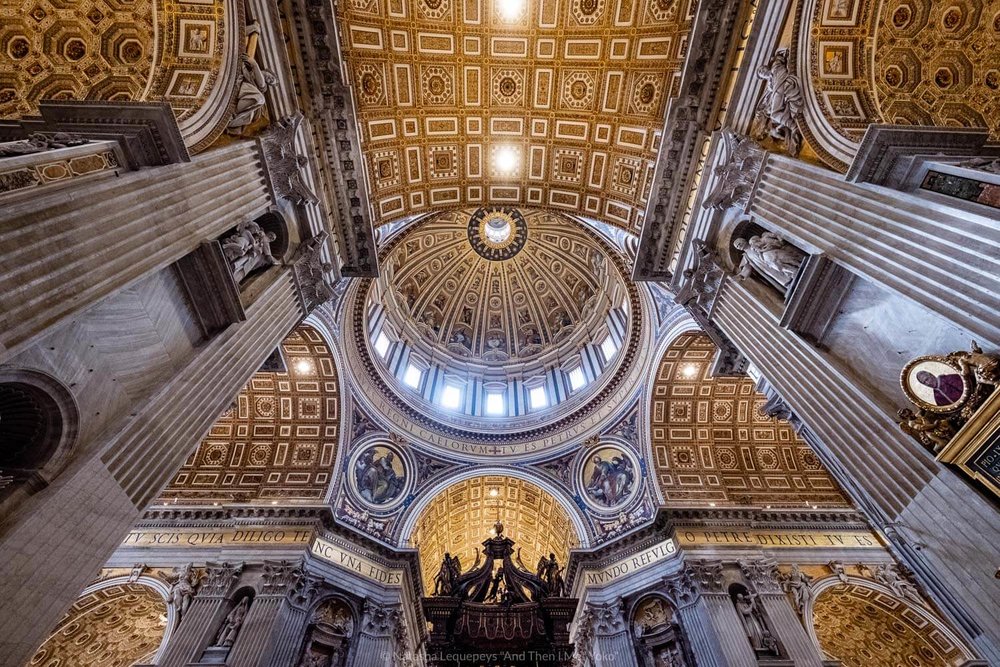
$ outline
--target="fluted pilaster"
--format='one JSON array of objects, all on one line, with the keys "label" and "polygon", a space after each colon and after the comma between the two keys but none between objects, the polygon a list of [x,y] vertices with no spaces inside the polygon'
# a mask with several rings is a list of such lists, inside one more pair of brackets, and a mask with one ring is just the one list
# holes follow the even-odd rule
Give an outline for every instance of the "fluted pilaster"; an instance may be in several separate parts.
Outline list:
[{"label": "fluted pilaster", "polygon": [[196,248],[202,241],[217,237],[244,218],[264,212],[271,203],[255,144],[242,142],[198,155],[192,162],[122,173],[120,178],[90,184],[85,190],[61,190],[0,207],[0,265],[5,266],[0,282],[3,306],[0,318],[0,362],[9,358],[46,331],[153,271],[168,266]]},{"label": "fluted pilaster", "polygon": [[172,635],[159,663],[160,667],[183,667],[189,663],[197,661],[214,638],[220,624],[228,611],[228,597],[242,570],[242,565],[234,565],[227,563],[209,563],[201,579],[201,585],[188,610],[181,618],[180,624]]},{"label": "fluted pilaster", "polygon": [[799,160],[772,154],[766,160],[756,191],[750,201],[750,212],[768,223],[782,235],[818,249],[848,270],[914,301],[962,327],[990,345],[1000,345],[1000,278],[995,255],[983,250],[1000,245],[1000,234],[995,219],[957,211],[944,205],[884,187],[848,183],[838,174]]},{"label": "fluted pilaster", "polygon": [[715,306],[712,319],[759,370],[816,438],[815,446],[831,470],[880,524],[891,525],[901,540],[899,553],[913,561],[909,563],[929,592],[990,659],[1000,660],[1000,641],[995,620],[1000,617],[1000,581],[994,578],[996,545],[1000,540],[996,508],[901,432],[892,417],[850,372],[800,337],[780,327],[775,316],[758,303],[744,285],[729,280]]}]

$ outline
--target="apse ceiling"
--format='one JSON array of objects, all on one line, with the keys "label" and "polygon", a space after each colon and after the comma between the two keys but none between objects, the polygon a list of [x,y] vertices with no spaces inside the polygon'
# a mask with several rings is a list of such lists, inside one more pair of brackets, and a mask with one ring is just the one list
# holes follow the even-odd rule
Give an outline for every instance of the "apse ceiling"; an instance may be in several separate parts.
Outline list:
[{"label": "apse ceiling", "polygon": [[499,518],[504,523],[504,534],[515,541],[524,565],[533,572],[541,556],[554,552],[560,563],[565,565],[571,548],[579,544],[566,511],[549,493],[529,482],[505,476],[483,476],[455,483],[439,493],[421,513],[410,541],[419,550],[425,591],[434,590],[433,579],[446,552],[460,557],[463,571],[468,571],[475,561],[476,548],[480,550],[482,542],[492,536],[493,523]]},{"label": "apse ceiling", "polygon": [[689,0],[346,0],[337,4],[342,46],[355,93],[377,225],[429,210],[487,203],[548,207],[580,213],[638,231],[651,182],[668,99],[676,90],[691,24]]}]

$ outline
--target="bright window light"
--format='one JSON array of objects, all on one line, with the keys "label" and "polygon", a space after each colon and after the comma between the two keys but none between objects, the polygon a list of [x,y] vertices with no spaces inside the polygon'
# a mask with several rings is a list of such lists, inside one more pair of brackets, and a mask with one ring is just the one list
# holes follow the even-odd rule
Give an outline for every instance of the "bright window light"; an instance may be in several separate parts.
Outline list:
[{"label": "bright window light", "polygon": [[538,409],[546,407],[548,404],[548,400],[544,386],[537,386],[529,390],[529,401],[531,409]]},{"label": "bright window light", "polygon": [[572,391],[576,391],[587,384],[586,376],[582,368],[578,366],[571,371],[568,376],[570,387]]},{"label": "bright window light", "polygon": [[505,146],[497,149],[494,155],[494,166],[497,172],[502,175],[512,175],[517,172],[519,164],[519,155],[515,148],[509,146]]},{"label": "bright window light", "polygon": [[487,392],[486,397],[486,402],[485,406],[487,415],[493,415],[493,416],[505,414],[505,402],[503,392]]},{"label": "bright window light", "polygon": [[403,378],[403,382],[410,387],[414,389],[418,389],[420,385],[423,373],[421,370],[412,364],[409,364],[406,369]]},{"label": "bright window light", "polygon": [[374,346],[377,353],[380,357],[385,358],[390,346],[390,342],[385,333],[380,331],[375,341]]},{"label": "bright window light", "polygon": [[617,346],[613,338],[609,335],[604,340],[601,345],[601,349],[606,361],[610,361],[614,356],[617,351]]},{"label": "bright window light", "polygon": [[498,12],[502,20],[506,22],[515,22],[520,19],[524,11],[525,5],[525,0],[495,0]]},{"label": "bright window light", "polygon": [[441,395],[441,404],[444,408],[454,410],[460,408],[462,397],[462,392],[459,387],[452,385],[446,384]]}]

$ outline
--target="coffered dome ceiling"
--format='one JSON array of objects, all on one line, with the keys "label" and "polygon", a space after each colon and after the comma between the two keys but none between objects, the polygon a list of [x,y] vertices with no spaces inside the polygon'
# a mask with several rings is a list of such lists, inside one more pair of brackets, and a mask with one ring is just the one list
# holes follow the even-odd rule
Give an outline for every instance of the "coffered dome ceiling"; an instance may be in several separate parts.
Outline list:
[{"label": "coffered dome ceiling", "polygon": [[651,182],[667,102],[675,92],[691,25],[691,0],[642,0],[635,2],[591,0],[349,0],[337,4],[342,43],[358,107],[377,225],[431,209],[493,203],[572,210],[633,230],[639,228]]},{"label": "coffered dome ceiling", "polygon": [[491,261],[480,255],[470,238],[480,235],[479,211],[465,210],[440,215],[405,238],[384,260],[380,299],[399,335],[437,355],[488,366],[507,366],[512,362],[527,361],[561,349],[574,349],[582,338],[599,328],[612,307],[621,305],[626,296],[625,286],[595,242],[579,228],[567,224],[564,218],[541,212],[513,212],[530,231],[521,249],[505,261]]}]

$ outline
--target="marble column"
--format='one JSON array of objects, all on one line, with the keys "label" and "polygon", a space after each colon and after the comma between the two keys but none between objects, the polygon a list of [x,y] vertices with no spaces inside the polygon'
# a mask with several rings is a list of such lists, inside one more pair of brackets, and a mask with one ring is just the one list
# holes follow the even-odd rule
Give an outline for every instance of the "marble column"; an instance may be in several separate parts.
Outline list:
[{"label": "marble column", "polygon": [[402,610],[398,607],[381,605],[368,600],[365,604],[361,629],[356,633],[355,643],[350,652],[349,667],[380,667],[399,664],[407,651],[407,630]]},{"label": "marble column", "polygon": [[265,561],[260,588],[255,597],[238,635],[230,651],[227,662],[232,665],[251,667],[261,666],[269,664],[275,641],[278,637],[279,631],[285,629],[285,616],[291,610],[286,595],[302,574],[301,565],[283,561],[279,562]]},{"label": "marble column", "polygon": [[780,643],[788,657],[796,667],[822,667],[823,659],[818,649],[805,630],[798,616],[792,607],[786,594],[782,589],[775,562],[768,559],[756,559],[748,561],[740,561],[741,570],[751,589],[758,594],[760,603],[769,624],[769,629]]},{"label": "marble column", "polygon": [[0,538],[0,653],[14,664],[25,664],[50,630],[119,545],[140,514],[173,475],[236,394],[304,314],[290,275],[286,270],[247,309],[247,320],[233,325],[198,348],[187,363],[180,365],[154,396],[131,417],[99,433],[49,487],[25,500],[14,515],[7,517]]},{"label": "marble column", "polygon": [[271,636],[269,649],[260,665],[268,667],[294,667],[298,665],[299,655],[310,619],[310,611],[321,589],[322,580],[300,570],[296,579],[288,588],[285,601],[276,619]]},{"label": "marble column", "polygon": [[636,653],[628,625],[623,616],[622,602],[608,603],[587,603],[577,624],[576,638],[575,642],[577,656],[589,667],[634,667],[638,665]]},{"label": "marble column", "polygon": [[771,384],[805,426],[821,459],[891,542],[896,554],[914,571],[928,593],[988,660],[1000,663],[1000,581],[994,577],[996,546],[1000,541],[1000,522],[996,508],[962,479],[905,435],[873,394],[851,372],[821,350],[779,325],[778,317],[762,305],[743,283],[728,280],[714,306],[712,320]]},{"label": "marble column", "polygon": [[227,563],[209,563],[202,578],[200,586],[187,612],[183,614],[179,625],[175,630],[159,662],[160,667],[183,667],[192,662],[197,662],[206,648],[211,644],[228,610],[228,598],[242,571],[243,564],[235,565]]},{"label": "marble column", "polygon": [[201,154],[190,162],[126,172],[116,178],[42,194],[0,206],[0,267],[0,293],[5,297],[0,322],[0,362],[5,361],[45,333],[103,299],[156,270],[163,269],[195,249],[203,241],[216,238],[242,220],[265,212],[274,202],[266,183],[258,147],[250,142],[239,142]]},{"label": "marble column", "polygon": [[996,256],[984,250],[1000,245],[1000,232],[994,216],[964,211],[944,203],[876,185],[849,183],[838,173],[782,155],[768,153],[747,210],[769,228],[798,246],[821,252],[855,274],[918,303],[975,335],[984,345],[1000,347],[1000,277]]}]

